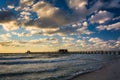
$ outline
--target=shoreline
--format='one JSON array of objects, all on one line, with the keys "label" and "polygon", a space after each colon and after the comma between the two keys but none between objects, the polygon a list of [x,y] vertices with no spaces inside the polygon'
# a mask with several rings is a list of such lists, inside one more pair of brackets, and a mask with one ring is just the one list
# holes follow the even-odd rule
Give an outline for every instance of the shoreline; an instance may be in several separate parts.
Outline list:
[{"label": "shoreline", "polygon": [[73,78],[67,80],[120,80],[120,75],[119,77],[120,71],[120,59],[116,59],[114,60],[109,63],[108,63],[104,66],[94,71],[89,72],[74,76]]}]

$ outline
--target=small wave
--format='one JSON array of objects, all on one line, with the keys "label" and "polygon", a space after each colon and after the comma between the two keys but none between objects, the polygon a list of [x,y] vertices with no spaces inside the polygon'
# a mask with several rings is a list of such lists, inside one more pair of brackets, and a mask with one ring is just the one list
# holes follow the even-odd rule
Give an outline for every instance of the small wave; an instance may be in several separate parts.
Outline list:
[{"label": "small wave", "polygon": [[[64,58],[66,59],[62,59],[48,60],[36,60],[26,61],[28,60],[24,61],[18,61],[20,60],[16,61],[16,60],[9,62],[6,61],[0,62],[0,65],[14,65],[18,64],[16,65],[27,64],[34,64],[47,63],[51,63],[60,62],[73,61],[78,59],[70,59]],[[24,60],[24,59],[23,58],[23,60]]]},{"label": "small wave", "polygon": [[80,71],[76,73],[71,75],[70,77],[64,79],[66,80],[70,80],[78,76],[86,74],[100,69],[104,67],[102,66],[102,65],[95,68],[91,68],[86,70]]},{"label": "small wave", "polygon": [[0,60],[11,60],[24,59],[32,59],[37,57],[17,57],[9,58],[11,57],[7,58],[0,58]]},{"label": "small wave", "polygon": [[0,77],[4,77],[8,76],[6,77],[15,76],[19,76],[20,74],[20,76],[28,74],[34,74],[46,72],[54,72],[58,70],[57,68],[53,68],[55,69],[50,69],[40,70],[34,71],[30,71],[26,72],[28,71],[24,72],[18,72],[10,73],[6,73],[0,74]]}]

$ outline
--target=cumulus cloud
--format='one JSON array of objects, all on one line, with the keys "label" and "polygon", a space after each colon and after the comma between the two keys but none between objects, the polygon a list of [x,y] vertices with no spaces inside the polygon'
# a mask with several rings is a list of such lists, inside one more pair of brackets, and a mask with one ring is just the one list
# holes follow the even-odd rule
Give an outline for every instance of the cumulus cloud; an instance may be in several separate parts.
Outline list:
[{"label": "cumulus cloud", "polygon": [[20,11],[20,15],[19,19],[26,21],[28,21],[32,18],[30,18],[31,13],[26,11],[22,11],[21,13]]},{"label": "cumulus cloud", "polygon": [[[104,10],[104,8],[108,8],[108,5],[110,9],[111,8],[113,7],[110,7],[111,4],[116,4],[118,7],[117,3],[118,4],[117,2],[119,1],[110,1],[96,0],[98,1],[93,0],[89,1],[90,0],[69,0],[68,3],[69,7],[74,10],[74,13],[79,16],[79,19],[84,19],[88,16],[92,14],[98,12],[96,11],[100,11],[103,7]],[[112,17],[109,15],[107,15],[111,13],[104,13],[104,16],[107,17]],[[100,13],[98,16],[100,15],[101,16],[100,14],[102,13]],[[115,5],[114,6],[115,8]]]},{"label": "cumulus cloud", "polygon": [[17,47],[25,46],[29,46],[34,44],[35,45],[39,45],[44,43],[44,45],[48,45],[49,43],[53,45],[56,44],[60,43],[59,42],[57,38],[41,38],[39,39],[35,39],[27,41],[20,41],[16,40],[6,41],[0,41],[0,45],[2,46],[6,46],[6,47],[10,46]]},{"label": "cumulus cloud", "polygon": [[70,23],[76,21],[76,18],[71,14],[60,9],[59,8],[52,5],[44,1],[40,1],[38,2],[32,6],[32,11],[36,13],[37,13],[38,18],[34,20],[31,20],[25,23],[24,22],[24,26],[30,26],[42,28],[50,28],[48,29],[53,28],[59,28],[57,27],[62,26]]},{"label": "cumulus cloud", "polygon": [[107,25],[101,25],[96,28],[99,30],[106,30],[104,29],[109,30],[115,29],[113,30],[119,30],[120,28],[120,22],[118,22],[113,24]]},{"label": "cumulus cloud", "polygon": [[85,34],[89,35],[93,33],[93,32],[88,30],[88,22],[84,21],[85,22],[82,22],[80,27],[78,29],[77,27],[77,32],[80,34]]},{"label": "cumulus cloud", "polygon": [[49,17],[53,16],[57,11],[58,13],[59,8],[55,7],[54,7],[51,5],[43,1],[41,1],[33,5],[33,11],[37,12],[38,16],[42,18],[43,17]]},{"label": "cumulus cloud", "polygon": [[115,45],[117,48],[118,46],[120,50],[120,41],[119,40],[115,42],[117,43]]},{"label": "cumulus cloud", "polygon": [[11,45],[11,42],[0,42],[0,45],[3,46],[7,46],[7,47]]},{"label": "cumulus cloud", "polygon": [[[116,49],[115,45],[115,41],[113,42],[108,41],[110,42],[106,41],[105,41],[97,37],[96,38],[92,38],[88,37],[84,38],[80,37],[82,38],[76,40],[74,45],[72,45],[80,50],[81,49],[82,50],[86,50],[84,51],[89,50],[89,51],[92,50],[109,50],[112,49],[110,50]],[[113,44],[114,42],[114,46]],[[111,43],[111,44],[110,45],[110,43]]]},{"label": "cumulus cloud", "polygon": [[66,43],[62,45],[64,46],[62,47],[68,48],[72,47],[76,44],[72,43]]},{"label": "cumulus cloud", "polygon": [[83,27],[87,27],[88,25],[88,23],[87,22],[83,22]]},{"label": "cumulus cloud", "polygon": [[5,34],[1,34],[0,37],[2,40],[8,40],[13,36],[9,33]]},{"label": "cumulus cloud", "polygon": [[14,5],[8,5],[8,8],[11,9],[15,8]]},{"label": "cumulus cloud", "polygon": [[[89,45],[90,49],[94,49],[93,48],[96,50],[116,50],[118,48],[115,46],[117,41],[113,40],[110,40],[106,41],[97,37],[94,38],[91,38],[87,41],[89,41],[91,45]],[[90,46],[91,46],[91,47],[90,48]]]},{"label": "cumulus cloud", "polygon": [[46,37],[45,39],[41,39],[31,40],[27,43],[31,44],[39,44],[44,42],[48,42],[47,41]]},{"label": "cumulus cloud", "polygon": [[92,32],[88,30],[88,26],[87,28],[88,24],[85,20],[84,22],[79,22],[68,25],[59,27],[56,31],[53,32],[56,33],[60,35],[67,35],[68,34],[73,35],[78,34],[79,35],[84,34],[88,35],[92,34]]},{"label": "cumulus cloud", "polygon": [[34,1],[35,0],[20,0],[20,6],[24,6],[22,7],[26,6],[29,6],[33,5]]},{"label": "cumulus cloud", "polygon": [[37,39],[28,41],[27,44],[36,44],[36,45],[44,43],[45,44],[54,44],[52,45],[56,44],[60,43],[59,42],[57,38],[40,38],[42,39]]},{"label": "cumulus cloud", "polygon": [[88,40],[91,42],[96,43],[102,42],[102,40],[98,38],[92,38]]},{"label": "cumulus cloud", "polygon": [[77,29],[77,32],[80,34],[85,34],[89,35],[93,33],[92,32],[88,30],[84,27]]},{"label": "cumulus cloud", "polygon": [[102,10],[99,11],[94,15],[91,16],[90,21],[92,23],[97,23],[101,24],[107,22],[105,21],[111,20],[113,16],[110,12],[104,11],[100,11]]},{"label": "cumulus cloud", "polygon": [[15,10],[18,14],[18,18],[17,19],[20,24],[20,27],[22,25],[23,26],[25,22],[26,22],[32,19],[31,17],[33,14],[32,13],[32,9],[31,8],[34,3],[34,0],[20,0],[19,5],[20,6],[15,7]]},{"label": "cumulus cloud", "polygon": [[80,9],[86,8],[85,7],[87,4],[87,0],[69,0],[69,5],[71,8]]},{"label": "cumulus cloud", "polygon": [[18,23],[15,21],[8,21],[10,22],[0,23],[0,25],[3,25],[1,26],[5,29],[4,30],[8,31],[13,30],[15,30],[19,28]]},{"label": "cumulus cloud", "polygon": [[[69,47],[74,46],[74,47],[78,46],[78,48],[82,47],[82,48],[91,50],[92,48],[97,49],[108,49],[106,48],[112,49],[116,47],[119,47],[119,41],[104,41],[104,40],[97,37],[95,38],[90,38],[90,34],[94,32],[90,32],[91,28],[88,28],[90,22],[91,23],[99,23],[97,29],[100,30],[119,30],[120,28],[120,23],[115,21],[120,21],[119,20],[119,16],[118,18],[119,13],[110,10],[118,8],[116,9],[120,9],[119,0],[106,0],[108,1],[103,0],[58,0],[10,0],[6,0],[1,3],[7,3],[4,5],[0,6],[1,7],[0,12],[0,27],[2,24],[3,29],[7,31],[11,32],[11,34],[8,34],[0,35],[0,37],[4,40],[10,39],[12,36],[17,37],[21,37],[21,40],[26,39],[26,37],[32,39],[34,35],[38,36],[33,40],[27,41],[16,41],[4,42],[0,42],[0,45],[5,46],[17,46],[34,45],[32,44],[38,45],[44,43],[45,45],[52,44],[59,44],[59,40],[55,38],[46,38],[36,39],[40,36],[47,36],[52,37],[57,36],[61,38],[62,39],[61,44],[62,45],[66,47]],[[88,38],[84,37],[81,37],[81,40],[75,39],[67,36],[75,35],[83,36],[80,34],[84,34],[85,36],[89,36]],[[11,30],[15,30],[15,31],[16,32],[9,31]],[[20,25],[20,30],[16,30],[17,29],[18,29]],[[60,4],[55,4],[60,2]],[[64,3],[61,5],[62,1]],[[107,11],[112,11],[111,12],[112,13],[109,12]],[[114,15],[114,19],[112,19],[113,17]],[[114,20],[114,21],[110,21],[110,20]],[[74,43],[71,42],[74,41]]]},{"label": "cumulus cloud", "polygon": [[62,37],[62,42],[65,43],[70,43],[75,40],[74,38],[70,37]]},{"label": "cumulus cloud", "polygon": [[35,28],[29,27],[27,27],[27,31],[28,30],[32,33],[38,34],[51,36],[56,35],[64,36],[69,34],[70,35],[77,34],[81,35],[79,34],[84,34],[88,35],[92,34],[92,32],[88,30],[88,26],[87,28],[88,24],[85,20],[84,22],[79,22],[71,24],[65,26],[61,26],[54,28],[40,28],[40,29],[36,27],[37,28],[33,27]]},{"label": "cumulus cloud", "polygon": [[[101,8],[105,9],[116,8],[120,8],[119,1],[120,0],[95,0],[97,1],[93,0],[88,3],[93,6],[90,6],[91,10],[92,11],[96,11],[101,9]],[[106,5],[107,5],[107,6],[106,7]]]},{"label": "cumulus cloud", "polygon": [[70,8],[71,8],[75,11],[76,15],[81,15],[78,17],[82,19],[86,18],[86,17],[89,13],[89,11],[86,6],[87,4],[87,0],[69,0],[68,4]]},{"label": "cumulus cloud", "polygon": [[10,41],[0,41],[0,45],[2,46],[9,47],[22,47],[27,46],[25,45],[29,42],[21,41],[14,40]]},{"label": "cumulus cloud", "polygon": [[[69,23],[74,22],[80,20],[81,18],[84,19],[85,19],[86,16],[92,12],[91,10],[93,8],[92,6],[91,9],[89,9],[87,9],[88,2],[85,0],[70,0],[68,1],[68,5],[71,10],[73,10],[73,13],[67,12],[68,11],[63,11],[61,8],[57,7],[56,7],[52,4],[49,3],[42,0],[43,1],[38,1],[36,4],[34,0],[20,0],[20,2],[17,10],[15,7],[15,10],[20,13],[19,14],[18,20],[21,24],[19,26],[30,27],[46,28],[50,29],[51,28],[57,29],[61,26],[68,24],[71,24]],[[34,15],[30,12],[34,12],[36,13],[38,17],[35,19],[33,19],[29,16]],[[17,29],[17,27],[11,28],[13,27],[8,28],[8,26],[4,28],[7,30],[13,30]],[[14,25],[13,22],[11,25],[17,26],[18,25],[17,22],[14,21]],[[89,23],[85,22],[84,21],[83,26],[88,26],[88,24]],[[64,32],[59,29],[58,33],[59,32]],[[51,32],[49,33],[52,33],[52,30],[50,30]],[[13,16],[13,14],[9,15],[12,16]],[[55,32],[54,30],[53,33]],[[9,7],[11,7],[10,5]],[[84,18],[82,17],[84,16]],[[9,29],[6,29],[7,28]]]},{"label": "cumulus cloud", "polygon": [[47,28],[43,29],[41,29],[37,27],[27,27],[26,30],[30,32],[27,34],[35,35],[39,35],[48,36],[52,36],[56,34],[57,34],[58,28],[51,28],[53,29],[49,28],[45,29]]},{"label": "cumulus cloud", "polygon": [[24,36],[29,37],[33,35],[33,34],[25,32],[20,33],[14,32],[12,32],[12,35],[15,35],[19,37],[23,37]]}]

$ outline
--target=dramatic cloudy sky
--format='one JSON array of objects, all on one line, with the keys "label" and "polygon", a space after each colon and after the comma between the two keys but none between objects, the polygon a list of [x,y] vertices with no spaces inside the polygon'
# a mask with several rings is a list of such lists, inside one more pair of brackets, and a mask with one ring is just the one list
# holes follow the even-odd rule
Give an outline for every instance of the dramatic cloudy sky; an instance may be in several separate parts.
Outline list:
[{"label": "dramatic cloudy sky", "polygon": [[33,51],[55,51],[59,49],[60,48],[66,48],[71,51],[90,50],[120,50],[120,0],[0,0],[0,52],[24,52],[28,50]]}]

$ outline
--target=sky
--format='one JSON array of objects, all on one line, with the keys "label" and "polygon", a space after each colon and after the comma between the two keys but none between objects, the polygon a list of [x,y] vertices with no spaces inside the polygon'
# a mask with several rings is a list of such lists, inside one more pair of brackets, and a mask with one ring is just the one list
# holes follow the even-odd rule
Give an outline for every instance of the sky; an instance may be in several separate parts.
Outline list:
[{"label": "sky", "polygon": [[25,51],[29,50],[32,52],[52,51],[56,51],[59,49],[67,49],[70,51],[76,51],[107,50],[120,50],[120,0],[0,0],[0,53],[17,52],[27,52]]}]

